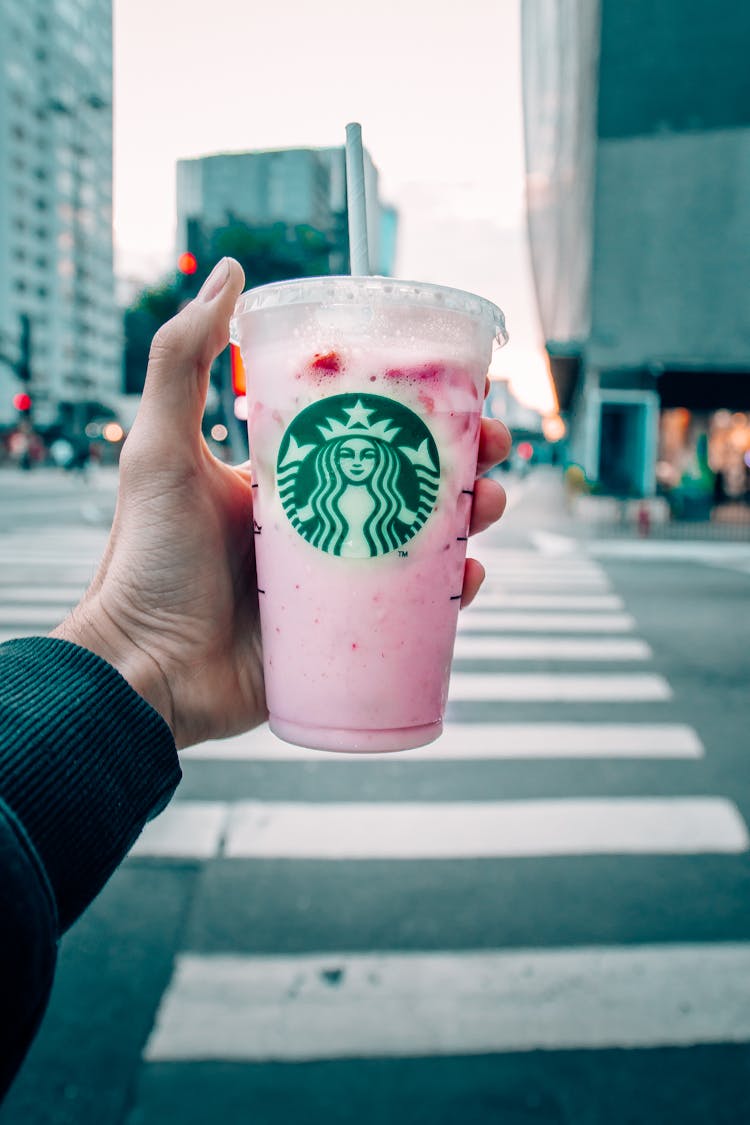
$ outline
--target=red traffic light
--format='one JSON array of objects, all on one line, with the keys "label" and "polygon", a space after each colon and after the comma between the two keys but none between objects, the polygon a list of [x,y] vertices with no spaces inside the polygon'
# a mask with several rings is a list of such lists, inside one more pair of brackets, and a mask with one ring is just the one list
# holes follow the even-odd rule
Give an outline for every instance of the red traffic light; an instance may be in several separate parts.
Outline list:
[{"label": "red traffic light", "polygon": [[32,402],[30,395],[25,392],[18,392],[13,397],[12,401],[15,408],[17,411],[24,413],[28,412],[31,408]]},{"label": "red traffic light", "polygon": [[193,276],[197,271],[198,267],[198,263],[195,255],[190,252],[184,252],[179,256],[177,265],[179,272],[187,276]]},{"label": "red traffic light", "polygon": [[236,396],[246,395],[246,375],[244,365],[241,356],[239,346],[230,343],[231,377],[233,391]]}]

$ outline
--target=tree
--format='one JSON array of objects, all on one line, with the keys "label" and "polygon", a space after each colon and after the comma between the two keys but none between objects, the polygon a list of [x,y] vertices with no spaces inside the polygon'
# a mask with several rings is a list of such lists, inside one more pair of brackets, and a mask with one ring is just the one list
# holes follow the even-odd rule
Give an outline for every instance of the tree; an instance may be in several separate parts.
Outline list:
[{"label": "tree", "polygon": [[298,277],[321,276],[330,274],[329,260],[333,245],[323,233],[308,225],[289,226],[283,223],[276,223],[269,227],[252,227],[234,219],[226,226],[214,232],[209,241],[209,258],[212,262],[224,256],[235,257],[245,270],[247,288]]},{"label": "tree", "polygon": [[125,388],[128,393],[136,393],[142,390],[151,339],[161,325],[175,315],[184,302],[194,297],[216,261],[225,256],[235,257],[244,269],[247,288],[293,278],[329,275],[331,254],[338,248],[326,234],[308,225],[292,225],[281,222],[264,226],[249,225],[231,215],[224,227],[208,231],[194,221],[190,226],[191,249],[199,266],[193,275],[183,275],[177,271],[154,286],[145,288],[125,314]]}]

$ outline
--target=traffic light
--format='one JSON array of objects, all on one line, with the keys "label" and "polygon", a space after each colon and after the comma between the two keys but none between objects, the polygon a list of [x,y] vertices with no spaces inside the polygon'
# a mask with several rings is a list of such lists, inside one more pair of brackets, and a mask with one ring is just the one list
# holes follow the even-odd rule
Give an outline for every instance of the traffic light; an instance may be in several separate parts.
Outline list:
[{"label": "traffic light", "polygon": [[198,263],[194,254],[188,250],[179,255],[177,266],[179,272],[186,277],[191,277],[198,271]]},{"label": "traffic light", "polygon": [[32,400],[30,395],[26,392],[18,392],[13,397],[12,401],[15,408],[21,415],[27,415],[30,413],[32,405]]},{"label": "traffic light", "polygon": [[177,260],[177,286],[182,304],[196,296],[199,285],[198,267],[198,259],[192,251],[186,250],[180,254]]},{"label": "traffic light", "polygon": [[233,393],[237,396],[246,395],[246,375],[244,365],[241,357],[239,345],[234,344],[230,344],[231,380]]}]

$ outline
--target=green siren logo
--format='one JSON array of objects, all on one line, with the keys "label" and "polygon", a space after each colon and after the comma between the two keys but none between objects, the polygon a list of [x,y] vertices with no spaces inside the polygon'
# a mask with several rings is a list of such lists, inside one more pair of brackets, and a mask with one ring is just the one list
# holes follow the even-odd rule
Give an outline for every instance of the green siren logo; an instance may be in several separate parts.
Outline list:
[{"label": "green siren logo", "polygon": [[277,479],[282,506],[295,530],[314,547],[333,555],[351,558],[383,556],[403,546],[419,531],[434,508],[439,484],[439,455],[433,436],[419,417],[405,406],[383,396],[343,394],[328,397],[302,410],[292,422],[283,437],[278,456]]}]

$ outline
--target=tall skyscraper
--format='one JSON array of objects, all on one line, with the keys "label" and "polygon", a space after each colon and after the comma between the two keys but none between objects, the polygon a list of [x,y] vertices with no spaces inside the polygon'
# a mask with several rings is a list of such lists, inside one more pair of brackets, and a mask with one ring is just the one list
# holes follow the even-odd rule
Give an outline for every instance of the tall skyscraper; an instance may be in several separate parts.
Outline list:
[{"label": "tall skyscraper", "polygon": [[112,219],[112,0],[0,0],[0,358],[0,426],[14,421],[13,394],[20,389],[18,365],[23,359],[25,331],[28,337],[29,387],[36,423],[43,428],[59,419],[69,428],[78,429],[88,416],[86,402],[105,401],[121,389],[121,327],[114,294]]},{"label": "tall skyscraper", "polygon": [[[190,222],[198,223],[205,230],[218,229],[232,220],[260,226],[281,222],[291,225],[308,225],[328,236],[333,247],[331,258],[331,272],[346,272],[348,268],[346,226],[345,156],[343,147],[315,149],[285,149],[209,155],[201,158],[179,161],[177,169],[177,250],[189,249]],[[371,272],[389,276],[393,272],[396,244],[397,212],[380,200],[378,170],[365,150],[365,181]]]},{"label": "tall skyscraper", "polygon": [[750,8],[733,0],[657,0],[539,0],[522,4],[523,68],[529,234],[540,315],[561,407],[569,413],[572,455],[606,490],[634,495],[652,493],[672,442],[665,430],[669,412],[676,411],[687,440],[672,468],[677,477],[700,456],[700,438],[710,434],[715,411],[750,411],[750,162]]}]

